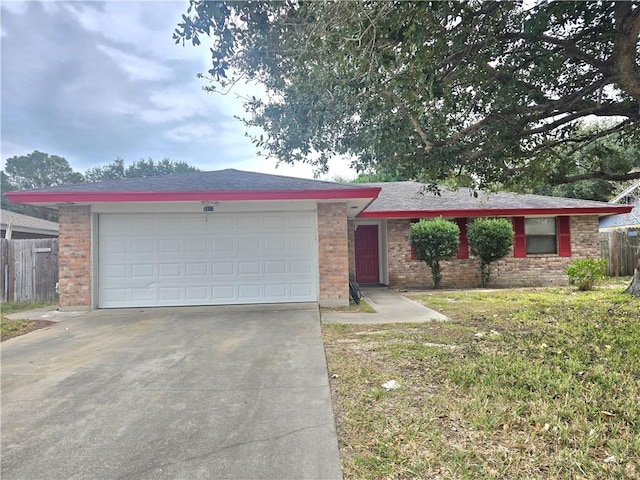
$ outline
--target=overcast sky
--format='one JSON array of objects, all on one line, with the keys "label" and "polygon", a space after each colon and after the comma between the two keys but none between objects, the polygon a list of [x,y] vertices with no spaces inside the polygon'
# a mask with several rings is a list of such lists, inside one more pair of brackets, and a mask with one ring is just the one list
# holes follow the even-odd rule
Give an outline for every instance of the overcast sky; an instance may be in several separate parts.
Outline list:
[{"label": "overcast sky", "polygon": [[[244,114],[238,95],[225,96],[203,92],[204,81],[196,78],[196,74],[209,69],[209,46],[204,43],[199,47],[175,45],[170,36],[188,6],[188,1],[78,2],[1,0],[1,160],[38,150],[65,157],[76,171],[82,171],[90,167],[111,162],[119,156],[130,162],[143,158],[183,160],[204,170],[232,168],[312,178],[313,169],[305,165],[276,167],[276,161],[257,156],[256,149],[245,135],[244,126],[232,116]],[[330,173],[321,178],[356,176],[345,160],[335,160],[330,166]],[[256,87],[244,86],[238,94],[259,93]]]}]

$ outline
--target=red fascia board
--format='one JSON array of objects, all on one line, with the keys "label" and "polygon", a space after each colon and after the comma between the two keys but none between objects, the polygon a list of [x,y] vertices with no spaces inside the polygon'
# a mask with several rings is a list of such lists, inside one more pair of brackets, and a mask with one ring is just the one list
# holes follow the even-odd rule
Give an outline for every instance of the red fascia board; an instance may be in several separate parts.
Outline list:
[{"label": "red fascia board", "polygon": [[137,202],[165,202],[188,201],[257,201],[280,200],[319,200],[377,198],[380,191],[379,187],[372,188],[311,190],[248,191],[148,191],[128,192],[124,191],[100,192],[9,192],[5,194],[11,203],[106,203]]},{"label": "red fascia board", "polygon": [[502,216],[506,217],[521,216],[543,215],[550,216],[573,215],[584,215],[595,214],[599,215],[629,213],[633,208],[633,206],[620,205],[610,205],[612,206],[594,207],[569,207],[531,208],[514,208],[492,209],[485,208],[473,209],[442,210],[404,211],[364,211],[357,217],[364,219],[399,218],[420,218],[445,217],[451,218],[470,217],[487,217]]}]

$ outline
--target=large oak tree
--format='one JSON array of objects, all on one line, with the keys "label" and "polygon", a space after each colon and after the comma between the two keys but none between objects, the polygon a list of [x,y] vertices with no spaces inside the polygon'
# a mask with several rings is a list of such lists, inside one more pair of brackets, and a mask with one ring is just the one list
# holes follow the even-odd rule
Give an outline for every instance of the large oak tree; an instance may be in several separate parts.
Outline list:
[{"label": "large oak tree", "polygon": [[[552,156],[559,146],[570,155],[614,135],[617,143],[640,144],[639,2],[540,2],[532,6],[516,2],[467,1],[463,2],[319,1],[232,1],[210,2],[192,0],[174,35],[176,43],[188,41],[200,45],[205,35],[211,35],[212,67],[208,73],[212,90],[229,89],[238,79],[261,82],[267,90],[266,97],[246,99],[247,125],[261,127],[267,135],[254,141],[268,154],[286,162],[310,162],[322,169],[331,155],[351,155],[360,169],[380,169],[435,182],[459,174],[484,182],[502,182],[515,175],[545,175],[545,171],[561,172],[562,156]],[[640,172],[612,170],[596,163],[579,177],[621,180],[640,177]],[[606,119],[606,126],[599,129],[579,129],[593,119]],[[553,178],[556,184],[574,180],[570,172]]]}]

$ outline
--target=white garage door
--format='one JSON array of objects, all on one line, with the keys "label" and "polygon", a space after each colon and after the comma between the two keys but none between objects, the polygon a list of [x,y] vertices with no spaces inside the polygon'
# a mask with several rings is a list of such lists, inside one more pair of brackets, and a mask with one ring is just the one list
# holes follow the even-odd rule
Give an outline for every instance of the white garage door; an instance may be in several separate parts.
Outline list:
[{"label": "white garage door", "polygon": [[318,289],[316,219],[315,212],[223,214],[215,212],[194,214],[102,214],[99,218],[99,262],[98,269],[99,307],[168,306],[295,302],[316,301]]}]

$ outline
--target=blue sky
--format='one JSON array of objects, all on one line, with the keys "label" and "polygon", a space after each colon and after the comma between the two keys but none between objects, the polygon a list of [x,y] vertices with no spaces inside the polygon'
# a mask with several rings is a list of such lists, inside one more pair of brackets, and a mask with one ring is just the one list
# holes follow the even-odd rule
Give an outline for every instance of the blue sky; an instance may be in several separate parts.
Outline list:
[{"label": "blue sky", "polygon": [[[239,95],[260,94],[260,87],[244,85],[226,96],[203,92],[204,81],[195,77],[209,68],[209,46],[205,43],[199,47],[176,45],[170,36],[188,6],[188,1],[28,2],[3,0],[1,4],[1,160],[36,150],[65,157],[75,170],[82,171],[90,167],[107,163],[119,156],[130,162],[142,158],[183,160],[204,170],[232,168],[311,178],[314,170],[306,165],[276,167],[276,160],[258,156],[257,150],[245,135],[245,127],[234,116],[244,114]],[[337,159],[330,163],[330,172],[321,178],[355,177],[346,159]]]}]

